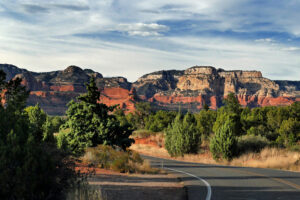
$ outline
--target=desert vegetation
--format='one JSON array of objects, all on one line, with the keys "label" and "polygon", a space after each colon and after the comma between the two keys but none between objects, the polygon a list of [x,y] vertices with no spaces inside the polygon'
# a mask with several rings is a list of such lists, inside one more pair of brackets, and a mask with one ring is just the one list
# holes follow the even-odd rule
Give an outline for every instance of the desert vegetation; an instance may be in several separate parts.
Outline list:
[{"label": "desert vegetation", "polygon": [[[224,101],[224,106],[216,110],[211,110],[205,105],[199,113],[187,113],[163,111],[153,111],[141,118],[136,117],[134,113],[129,116],[127,116],[135,126],[144,129],[135,131],[133,135],[137,138],[149,138],[149,142],[164,141],[164,147],[171,157],[181,157],[190,158],[191,161],[197,161],[209,163],[218,163],[245,166],[270,167],[284,169],[293,169],[299,170],[300,128],[300,102],[296,102],[289,106],[273,107],[260,107],[254,108],[242,107],[234,94],[229,94]],[[146,152],[144,148],[139,144],[132,148],[144,153]],[[149,152],[153,151],[153,147],[147,147]],[[155,135],[162,132],[160,139]],[[161,153],[165,158],[165,153],[162,149]],[[163,146],[158,143],[157,147]],[[136,113],[140,112],[137,109]],[[141,124],[139,120],[143,121]]]},{"label": "desert vegetation", "polygon": [[[206,163],[220,163],[234,165],[261,167],[273,167],[283,169],[299,170],[300,110],[300,103],[296,102],[289,106],[255,108],[241,107],[235,95],[231,93],[224,101],[224,106],[217,110],[211,110],[205,105],[199,113],[186,113],[170,111],[153,111],[149,103],[142,102],[137,104],[135,112],[125,115],[125,111],[115,106],[108,106],[99,102],[100,93],[93,78],[86,85],[87,92],[76,99],[69,102],[65,117],[49,116],[38,105],[26,107],[26,103],[29,93],[25,87],[21,85],[22,80],[18,78],[5,82],[5,73],[0,70],[0,194],[0,199],[74,199],[81,199],[81,196],[98,195],[97,192],[88,191],[87,177],[91,175],[91,171],[81,172],[75,169],[79,162],[88,167],[99,167],[127,173],[158,173],[159,171],[153,168],[136,153],[128,149],[133,143],[135,138],[150,138],[161,149],[155,153],[161,152],[165,155],[178,158],[183,160],[198,161]],[[146,151],[151,152],[151,147]]]},{"label": "desert vegetation", "polygon": [[[26,107],[26,103],[29,93],[25,87],[21,85],[22,79],[18,78],[5,82],[5,72],[0,70],[0,157],[0,199],[24,200],[29,199],[99,199],[98,191],[91,191],[86,179],[93,173],[88,167],[101,167],[123,172],[156,173],[137,153],[127,150],[134,140],[128,137],[132,134],[133,129],[122,111],[118,111],[118,115],[112,114],[117,107],[99,103],[100,94],[93,78],[86,84],[87,92],[68,104],[68,109],[65,117],[49,116],[41,109],[39,105]],[[81,171],[76,169],[77,164],[84,161],[87,165],[89,170]]]}]

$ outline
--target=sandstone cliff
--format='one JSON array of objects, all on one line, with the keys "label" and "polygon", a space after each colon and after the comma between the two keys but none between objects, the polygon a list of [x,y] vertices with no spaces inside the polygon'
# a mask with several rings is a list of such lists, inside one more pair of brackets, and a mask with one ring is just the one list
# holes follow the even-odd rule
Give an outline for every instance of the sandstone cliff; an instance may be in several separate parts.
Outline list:
[{"label": "sandstone cliff", "polygon": [[227,71],[209,66],[197,66],[189,68],[185,70],[171,70],[154,72],[143,76],[133,83],[128,82],[126,78],[122,77],[114,77],[110,78],[104,77],[99,73],[89,69],[82,69],[76,66],[69,66],[65,70],[41,73],[31,72],[25,69],[21,69],[15,66],[6,64],[0,66],[7,74],[7,80],[17,77],[23,78],[23,84],[32,92],[27,104],[32,105],[39,103],[44,110],[49,114],[56,115],[63,115],[66,109],[66,105],[70,100],[75,98],[86,90],[84,83],[89,81],[90,77],[95,77],[97,85],[101,91],[101,102],[110,105],[118,104],[129,112],[134,110],[136,102],[141,101],[149,101],[157,109],[165,109],[176,110],[180,107],[184,110],[196,111],[202,108],[204,104],[208,104],[213,110],[222,105],[222,99],[232,92],[237,94],[240,103],[244,106],[256,107],[259,106],[268,106],[287,105],[300,100],[300,81],[273,81],[262,76],[261,72],[257,71],[243,71],[239,70],[231,71]]}]

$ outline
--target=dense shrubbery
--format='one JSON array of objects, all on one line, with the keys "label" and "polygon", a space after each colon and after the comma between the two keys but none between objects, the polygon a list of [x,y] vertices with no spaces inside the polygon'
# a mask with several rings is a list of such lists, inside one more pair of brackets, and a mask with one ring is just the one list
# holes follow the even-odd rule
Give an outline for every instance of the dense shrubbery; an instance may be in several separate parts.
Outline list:
[{"label": "dense shrubbery", "polygon": [[[242,108],[234,94],[229,94],[224,101],[224,106],[215,111],[209,110],[207,106],[198,113],[193,114],[196,122],[196,128],[194,123],[192,123],[197,137],[191,135],[191,134],[183,123],[182,115],[175,117],[176,112],[164,111],[150,112],[151,109],[147,106],[139,106],[140,111],[144,117],[136,117],[134,113],[126,116],[129,123],[134,123],[135,128],[144,127],[148,130],[155,132],[165,131],[166,147],[172,156],[176,156],[191,152],[196,152],[201,140],[212,140],[212,148],[215,154],[230,160],[232,156],[239,155],[245,152],[253,151],[257,152],[264,146],[268,146],[287,147],[291,149],[298,149],[300,136],[300,102],[293,103],[291,106],[277,107],[246,108]],[[216,141],[226,139],[223,134],[230,134],[231,140],[240,142],[239,148],[229,148],[233,152],[223,155],[219,152],[226,147],[218,147],[215,145],[222,145]],[[198,138],[193,142],[186,142],[193,137]],[[150,135],[150,132],[141,131],[146,135]],[[133,119],[140,119],[144,125],[140,124],[139,120],[131,120]],[[148,111],[148,115],[144,114]],[[250,137],[243,137],[246,135]],[[244,147],[240,148],[242,144]],[[225,125],[230,127],[226,128]]]},{"label": "dense shrubbery", "polygon": [[69,150],[75,155],[81,155],[87,147],[94,147],[99,144],[116,145],[125,150],[134,140],[129,138],[133,131],[130,127],[129,123],[123,121],[119,121],[115,115],[109,113],[113,111],[115,107],[109,107],[102,103],[98,103],[100,95],[100,93],[93,78],[87,86],[87,93],[80,96],[77,102],[71,101],[68,105],[68,109],[66,112],[67,116],[67,120],[62,129],[67,129],[70,131],[61,131],[58,137],[58,144],[60,148]]},{"label": "dense shrubbery", "polygon": [[166,129],[165,146],[171,156],[182,156],[186,153],[197,153],[199,145],[201,144],[201,140],[200,133],[197,127],[196,121],[194,115],[187,113],[184,117],[179,113],[176,117],[173,123],[169,125],[170,126]]},{"label": "dense shrubbery", "polygon": [[[0,199],[20,199],[24,200],[29,199],[63,199],[68,189],[74,184],[77,179],[77,175],[74,169],[74,164],[65,153],[57,149],[53,135],[53,131],[49,128],[52,126],[46,114],[42,111],[38,105],[34,107],[29,107],[24,110],[27,98],[29,94],[25,87],[21,86],[21,79],[17,79],[5,82],[5,75],[0,69],[0,95],[1,93],[0,104],[0,195]],[[3,105],[2,99],[6,102]]]},{"label": "dense shrubbery", "polygon": [[168,125],[172,123],[172,122],[175,118],[177,114],[176,112],[159,110],[159,111],[156,112],[150,115],[149,116],[146,121],[145,126],[146,129],[155,132],[160,132],[165,130],[168,126]]},{"label": "dense shrubbery", "polygon": [[[25,87],[21,86],[21,79],[16,79],[5,83],[5,75],[0,69],[0,171],[0,199],[65,199],[69,189],[82,184],[78,184],[85,175],[75,172],[75,158],[70,155],[77,156],[84,152],[87,147],[95,147],[99,144],[104,144],[116,146],[120,149],[119,154],[115,153],[116,158],[112,164],[112,168],[125,171],[133,171],[133,166],[136,162],[141,163],[141,158],[136,154],[123,151],[131,144],[133,140],[129,138],[133,130],[131,126],[122,112],[117,115],[111,114],[115,107],[109,107],[103,104],[98,103],[100,95],[93,79],[87,86],[87,93],[80,96],[77,101],[70,101],[66,121],[60,117],[49,117],[38,105],[25,108],[27,98],[29,93]],[[100,159],[106,160],[104,155]]]}]

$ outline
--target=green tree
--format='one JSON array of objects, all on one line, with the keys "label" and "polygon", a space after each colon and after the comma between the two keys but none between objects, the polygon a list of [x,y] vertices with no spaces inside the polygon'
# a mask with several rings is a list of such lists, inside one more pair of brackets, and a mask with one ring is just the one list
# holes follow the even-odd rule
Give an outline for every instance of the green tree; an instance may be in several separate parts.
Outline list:
[{"label": "green tree", "polygon": [[280,135],[279,136],[277,139],[277,142],[282,145],[287,146],[291,146],[295,144],[299,140],[300,136],[300,122],[294,118],[289,118],[288,120],[284,120],[281,125],[279,131],[278,131]]},{"label": "green tree", "polygon": [[86,84],[87,92],[79,97],[77,102],[71,101],[68,105],[68,109],[66,112],[67,116],[67,120],[65,124],[64,123],[64,128],[69,130],[68,132],[60,133],[59,140],[59,144],[66,145],[67,143],[68,149],[76,155],[80,155],[88,147],[94,147],[100,144],[113,145],[117,145],[124,149],[125,149],[132,144],[133,140],[129,138],[132,132],[128,125],[121,125],[120,120],[119,122],[114,114],[110,114],[117,106],[111,106],[109,107],[104,104],[98,102],[100,97],[100,93],[96,85],[94,78],[92,78],[89,84]]},{"label": "green tree", "polygon": [[238,99],[234,93],[229,93],[227,97],[227,98],[224,99],[225,108],[227,112],[229,112],[234,113],[239,115],[241,112],[241,107],[239,102]]},{"label": "green tree", "polygon": [[30,106],[26,108],[25,107],[25,111],[28,116],[28,117],[30,124],[30,130],[32,133],[35,139],[38,141],[42,140],[43,136],[43,126],[46,121],[47,117],[46,113],[40,108],[39,104],[35,105],[37,106]]},{"label": "green tree", "polygon": [[21,79],[10,80],[7,84],[5,81],[5,75],[0,69],[0,94],[4,104],[0,103],[0,192],[0,199],[30,200],[33,199],[63,199],[66,191],[70,187],[77,177],[72,162],[68,160],[65,154],[57,149],[55,145],[39,140],[33,132],[28,113],[24,111],[26,100],[29,94],[25,87],[21,86]]},{"label": "green tree", "polygon": [[216,122],[214,123],[213,130],[215,133],[222,127],[225,122],[229,120],[230,121],[233,123],[233,134],[237,136],[242,134],[241,114],[241,107],[236,96],[232,93],[230,93],[224,101],[225,105],[218,110],[217,115]]},{"label": "green tree", "polygon": [[236,135],[235,137],[234,130],[234,126],[235,126],[232,120],[228,119],[227,119],[223,125],[216,131],[215,136],[211,139],[210,146],[210,151],[212,152],[214,159],[218,160],[216,159],[222,158],[228,160],[232,159],[236,154],[237,144]]},{"label": "green tree", "polygon": [[195,116],[197,123],[197,128],[203,136],[208,137],[212,132],[213,134],[213,126],[216,120],[217,114],[217,112],[212,110],[201,110],[199,113],[195,114]]},{"label": "green tree", "polygon": [[145,126],[147,119],[151,113],[151,106],[149,102],[140,102],[136,104],[136,112],[135,110],[136,122],[137,122],[139,127],[137,127],[142,129],[146,127]]},{"label": "green tree", "polygon": [[147,119],[145,126],[146,129],[154,132],[158,132],[162,131],[168,127],[168,125],[172,123],[176,116],[176,112],[160,110],[156,112],[151,114]]},{"label": "green tree", "polygon": [[187,113],[184,117],[179,113],[176,117],[173,123],[169,125],[165,132],[165,146],[167,150],[171,156],[182,156],[186,153],[197,153],[199,146],[201,143],[201,137],[198,135],[200,134],[197,128],[196,127],[196,121],[193,115],[189,113]]},{"label": "green tree", "polygon": [[64,121],[63,117],[57,116],[51,117],[47,116],[49,117],[49,121],[51,121],[51,123],[53,130],[54,133],[58,133],[61,125],[65,123],[65,119]]}]

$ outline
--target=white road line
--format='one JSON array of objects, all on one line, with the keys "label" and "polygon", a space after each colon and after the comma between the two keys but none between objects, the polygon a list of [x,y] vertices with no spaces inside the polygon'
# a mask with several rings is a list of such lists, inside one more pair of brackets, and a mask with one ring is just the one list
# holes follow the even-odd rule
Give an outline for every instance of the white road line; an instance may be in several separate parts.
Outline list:
[{"label": "white road line", "polygon": [[170,168],[164,167],[166,169],[177,172],[185,174],[193,177],[201,181],[206,185],[207,189],[207,194],[205,200],[210,200],[211,198],[211,193],[212,193],[210,184],[205,180],[199,177],[194,175],[187,172],[182,171]]}]

